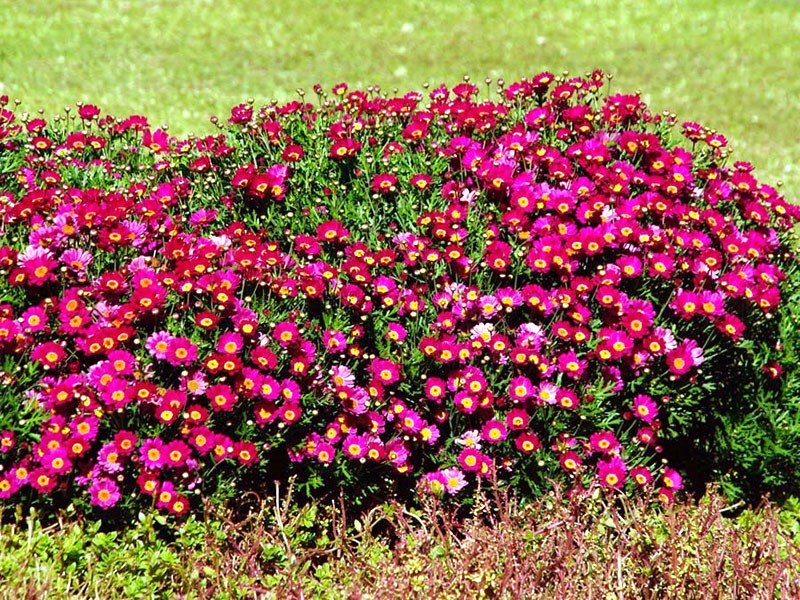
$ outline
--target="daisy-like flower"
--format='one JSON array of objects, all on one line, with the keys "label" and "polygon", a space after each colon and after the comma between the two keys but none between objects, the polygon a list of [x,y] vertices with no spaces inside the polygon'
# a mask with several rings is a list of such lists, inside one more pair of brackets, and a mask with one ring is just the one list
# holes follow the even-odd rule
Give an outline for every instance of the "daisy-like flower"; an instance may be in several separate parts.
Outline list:
[{"label": "daisy-like flower", "polygon": [[209,400],[212,408],[215,412],[223,411],[228,412],[232,411],[237,400],[237,396],[231,387],[225,384],[216,384],[209,387],[206,391],[206,396]]},{"label": "daisy-like flower", "polygon": [[487,458],[480,451],[475,448],[465,448],[458,454],[458,464],[466,471],[480,471],[481,463]]},{"label": "daisy-like flower", "polygon": [[636,484],[638,486],[643,487],[649,484],[653,479],[652,473],[646,467],[640,466],[634,468],[630,470],[630,476]]},{"label": "daisy-like flower", "polygon": [[671,373],[679,376],[685,374],[694,367],[701,365],[704,361],[703,351],[693,339],[687,339],[682,342],[673,350],[667,353],[666,359],[667,365]]},{"label": "daisy-like flower", "polygon": [[22,315],[20,319],[23,328],[32,333],[37,333],[43,331],[47,328],[48,317],[44,309],[38,306],[34,306],[26,310]]},{"label": "daisy-like flower", "polygon": [[665,467],[662,474],[662,480],[664,487],[665,487],[673,491],[681,490],[683,486],[683,480],[681,475],[675,470],[669,467]]},{"label": "daisy-like flower", "polygon": [[287,347],[292,343],[296,341],[299,336],[299,332],[297,327],[293,322],[285,321],[277,324],[274,329],[272,336],[278,342],[281,347]]},{"label": "daisy-like flower", "polygon": [[163,441],[159,438],[144,439],[139,450],[139,456],[145,468],[152,470],[160,470],[166,463],[167,459]]},{"label": "daisy-like flower", "polygon": [[348,434],[342,442],[342,450],[345,455],[351,459],[360,459],[366,454],[368,442],[367,436],[355,434]]},{"label": "daisy-like flower", "polygon": [[609,454],[619,450],[620,446],[619,442],[613,433],[608,431],[600,431],[592,434],[589,439],[590,446],[592,450],[600,452],[604,454]]},{"label": "daisy-like flower", "polygon": [[441,470],[441,477],[444,489],[448,494],[452,495],[456,494],[467,485],[467,482],[463,472],[459,468],[454,467]]},{"label": "daisy-like flower", "polygon": [[168,331],[159,331],[149,335],[145,343],[145,347],[153,357],[159,360],[166,360],[170,342],[175,338]]},{"label": "daisy-like flower", "polygon": [[60,259],[61,263],[65,265],[71,271],[79,275],[85,275],[86,269],[93,263],[93,257],[91,253],[84,249],[68,249],[61,254]]},{"label": "daisy-like flower", "polygon": [[536,451],[542,447],[540,440],[534,433],[527,431],[523,431],[513,440],[517,449],[526,454],[530,454]]},{"label": "daisy-like flower", "polygon": [[392,361],[385,359],[377,358],[372,361],[369,368],[374,377],[380,381],[384,385],[390,385],[400,380],[400,365]]},{"label": "daisy-like flower", "polygon": [[437,377],[427,377],[425,384],[425,396],[430,400],[439,404],[442,401],[447,391],[447,385],[445,381]]},{"label": "daisy-like flower", "polygon": [[58,475],[66,473],[72,469],[73,463],[69,458],[66,448],[60,447],[44,454],[39,460],[42,466],[53,474]]},{"label": "daisy-like flower", "polygon": [[425,423],[419,414],[412,410],[406,408],[399,416],[399,423],[403,430],[412,433],[420,432]]},{"label": "daisy-like flower", "polygon": [[508,429],[502,421],[495,419],[489,419],[484,425],[481,430],[481,438],[491,444],[495,444],[504,441],[508,434]]},{"label": "daisy-like flower", "polygon": [[530,418],[528,412],[523,408],[513,408],[506,414],[505,421],[509,429],[517,431],[527,428]]},{"label": "daisy-like flower", "polygon": [[540,385],[534,388],[534,398],[538,404],[547,405],[553,405],[558,403],[558,398],[559,388],[555,385],[548,382],[542,382]]},{"label": "daisy-like flower", "polygon": [[496,315],[502,309],[502,305],[494,295],[483,295],[478,301],[478,306],[482,317],[486,318],[490,318]]},{"label": "daisy-like flower", "polygon": [[649,424],[658,416],[658,407],[651,397],[643,394],[639,394],[634,398],[631,410],[634,416]]},{"label": "daisy-like flower", "polygon": [[535,391],[535,387],[531,381],[526,376],[519,376],[511,379],[509,383],[508,390],[509,397],[514,401],[522,403],[523,402],[534,395]]},{"label": "daisy-like flower", "polygon": [[117,504],[121,497],[119,489],[114,481],[105,477],[94,480],[89,489],[91,499],[91,504],[99,507],[105,510],[110,508]]},{"label": "daisy-like flower", "polygon": [[627,476],[627,467],[624,461],[618,456],[613,456],[598,462],[598,478],[602,486],[614,489],[619,489],[623,487]]},{"label": "daisy-like flower", "polygon": [[347,338],[343,332],[336,330],[326,330],[323,334],[322,339],[325,350],[330,353],[336,354],[344,352],[347,347]]},{"label": "daisy-like flower", "polygon": [[317,444],[315,450],[315,455],[318,461],[323,464],[330,464],[334,459],[336,450],[332,445],[326,442],[322,441]]},{"label": "daisy-like flower", "polygon": [[191,341],[185,338],[175,338],[170,339],[167,345],[167,350],[166,359],[172,366],[184,366],[193,363],[197,358],[198,353],[197,348]]},{"label": "daisy-like flower", "polygon": [[393,342],[399,343],[405,340],[407,336],[407,331],[401,324],[397,323],[389,323],[387,326],[387,331],[385,335],[386,339]]},{"label": "daisy-like flower", "polygon": [[111,474],[120,473],[123,469],[123,465],[121,461],[122,456],[117,446],[114,442],[110,442],[102,446],[97,456],[98,466],[105,472]]},{"label": "daisy-like flower", "polygon": [[28,246],[17,256],[17,260],[25,275],[27,282],[31,285],[36,286],[40,286],[47,282],[57,280],[54,271],[58,266],[58,262],[54,257],[52,252],[48,249],[36,246]]},{"label": "daisy-like flower", "polygon": [[46,368],[51,369],[56,367],[66,359],[67,355],[62,345],[55,342],[45,342],[36,346],[31,352],[31,360]]},{"label": "daisy-like flower", "polygon": [[569,351],[558,355],[557,359],[559,371],[572,378],[578,378],[585,372],[588,367],[588,361],[582,359],[573,351]]},{"label": "daisy-like flower", "polygon": [[180,389],[192,396],[202,396],[208,388],[208,381],[206,376],[203,372],[198,370],[180,378]]},{"label": "daisy-like flower", "polygon": [[243,344],[243,339],[240,334],[233,332],[227,332],[220,335],[216,345],[216,349],[219,353],[234,355],[241,351]]}]

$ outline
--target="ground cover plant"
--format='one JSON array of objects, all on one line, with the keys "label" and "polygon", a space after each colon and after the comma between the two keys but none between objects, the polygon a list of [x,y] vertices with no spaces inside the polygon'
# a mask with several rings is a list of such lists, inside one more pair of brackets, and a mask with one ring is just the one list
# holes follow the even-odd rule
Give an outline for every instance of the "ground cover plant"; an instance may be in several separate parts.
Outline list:
[{"label": "ground cover plant", "polygon": [[204,521],[192,515],[182,524],[165,530],[154,514],[143,515],[124,530],[106,531],[98,521],[79,523],[72,519],[44,527],[36,516],[0,525],[0,576],[6,584],[0,591],[1,598],[160,599],[341,599],[426,598],[573,599],[620,597],[653,598],[796,598],[799,593],[798,513],[766,505],[733,518],[724,498],[713,490],[699,503],[679,502],[655,512],[644,497],[618,504],[598,493],[568,500],[556,493],[522,506],[498,490],[481,493],[466,517],[436,502],[424,503],[418,510],[390,502],[361,514],[318,502],[300,507],[282,490],[276,499],[255,503],[255,509],[242,521],[230,509],[212,510]]},{"label": "ground cover plant", "polygon": [[336,86],[283,104],[235,106],[216,135],[179,139],[139,116],[116,119],[89,104],[49,120],[2,108],[2,320],[0,326],[3,360],[0,497],[6,506],[65,506],[114,515],[150,504],[180,518],[208,497],[225,498],[295,476],[305,497],[341,488],[355,504],[419,494],[462,496],[487,481],[536,497],[557,482],[575,493],[598,486],[627,493],[642,491],[669,503],[686,481],[699,491],[710,478],[721,481],[730,495],[754,498],[766,491],[786,493],[796,489],[797,407],[792,326],[783,296],[796,284],[796,267],[789,237],[799,211],[773,188],[757,181],[748,162],[727,162],[726,138],[693,123],[650,113],[638,94],[603,94],[606,77],[598,72],[571,78],[545,73],[517,82],[464,83],[400,95]]}]

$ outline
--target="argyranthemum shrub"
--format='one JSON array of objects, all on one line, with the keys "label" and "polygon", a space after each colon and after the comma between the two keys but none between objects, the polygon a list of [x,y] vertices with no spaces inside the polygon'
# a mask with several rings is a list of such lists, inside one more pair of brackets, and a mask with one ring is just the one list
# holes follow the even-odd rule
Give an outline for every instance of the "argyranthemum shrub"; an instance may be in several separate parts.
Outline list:
[{"label": "argyranthemum shrub", "polygon": [[0,114],[1,289],[0,496],[5,503],[79,502],[104,509],[148,503],[182,515],[202,496],[265,488],[294,475],[304,493],[343,486],[354,500],[418,489],[454,495],[487,477],[536,495],[556,480],[574,487],[597,485],[630,493],[654,487],[667,502],[684,483],[719,478],[743,493],[796,485],[797,423],[782,380],[790,378],[782,288],[794,274],[794,256],[786,241],[799,212],[770,187],[757,182],[748,163],[727,164],[726,139],[699,126],[651,114],[637,95],[601,96],[602,74],[564,80],[545,73],[484,96],[469,82],[397,98],[335,86],[332,95],[264,107],[237,105],[217,135],[176,139],[138,115],[117,120],[86,104],[49,122],[4,108]]}]

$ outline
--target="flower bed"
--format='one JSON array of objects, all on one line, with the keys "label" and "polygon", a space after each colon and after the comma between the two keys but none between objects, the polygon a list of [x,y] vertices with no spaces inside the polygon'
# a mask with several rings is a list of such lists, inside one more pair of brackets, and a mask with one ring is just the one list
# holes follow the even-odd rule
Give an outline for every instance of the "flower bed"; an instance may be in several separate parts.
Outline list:
[{"label": "flower bed", "polygon": [[[733,422],[781,403],[782,347],[781,286],[795,264],[787,239],[799,213],[770,186],[758,183],[748,162],[727,166],[726,138],[688,122],[675,137],[675,118],[651,114],[637,95],[602,96],[603,74],[567,79],[544,73],[482,96],[470,82],[397,97],[335,86],[329,96],[317,87],[317,105],[301,100],[257,109],[248,103],[235,107],[218,135],[177,139],[138,116],[114,120],[89,104],[49,121],[0,110],[0,237],[2,390],[0,394],[0,499],[7,503],[73,501],[105,509],[151,502],[177,516],[189,511],[195,496],[225,494],[296,475],[303,491],[343,485],[355,500],[369,494],[398,495],[413,487],[453,495],[487,477],[536,495],[557,479],[576,489],[596,485],[628,492],[655,487],[666,502],[683,486],[677,465],[694,480],[746,470],[747,457],[719,459]],[[782,475],[796,482],[796,467]]]}]

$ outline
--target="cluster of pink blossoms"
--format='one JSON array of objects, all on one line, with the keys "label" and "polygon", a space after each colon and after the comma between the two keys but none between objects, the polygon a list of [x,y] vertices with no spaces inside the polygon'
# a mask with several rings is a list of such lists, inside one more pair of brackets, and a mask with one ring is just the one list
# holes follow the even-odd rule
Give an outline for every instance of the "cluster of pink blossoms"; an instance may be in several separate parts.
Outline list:
[{"label": "cluster of pink blossoms", "polygon": [[[7,159],[0,174],[0,354],[4,394],[0,399],[0,500],[20,501],[53,494],[87,496],[91,503],[106,510],[128,497],[148,496],[155,505],[179,516],[189,510],[191,492],[211,493],[205,475],[222,464],[233,479],[240,469],[260,469],[267,482],[272,462],[285,456],[293,467],[334,476],[333,464],[370,485],[414,476],[427,490],[455,494],[482,477],[543,482],[561,477],[572,487],[655,488],[666,502],[683,484],[676,470],[658,465],[671,404],[702,378],[702,367],[748,336],[749,327],[773,316],[780,302],[782,235],[796,222],[799,210],[754,177],[747,162],[724,167],[725,139],[692,123],[683,124],[684,146],[668,141],[673,122],[650,114],[637,95],[600,96],[602,74],[564,80],[547,73],[501,88],[499,98],[480,100],[477,87],[468,83],[396,97],[338,87],[316,107],[302,100],[256,110],[249,103],[235,107],[221,134],[177,140],[140,117],[106,118],[94,106],[80,105],[76,121],[19,118],[9,108],[0,108],[0,144]],[[770,364],[768,375],[780,377],[780,365]]]}]

